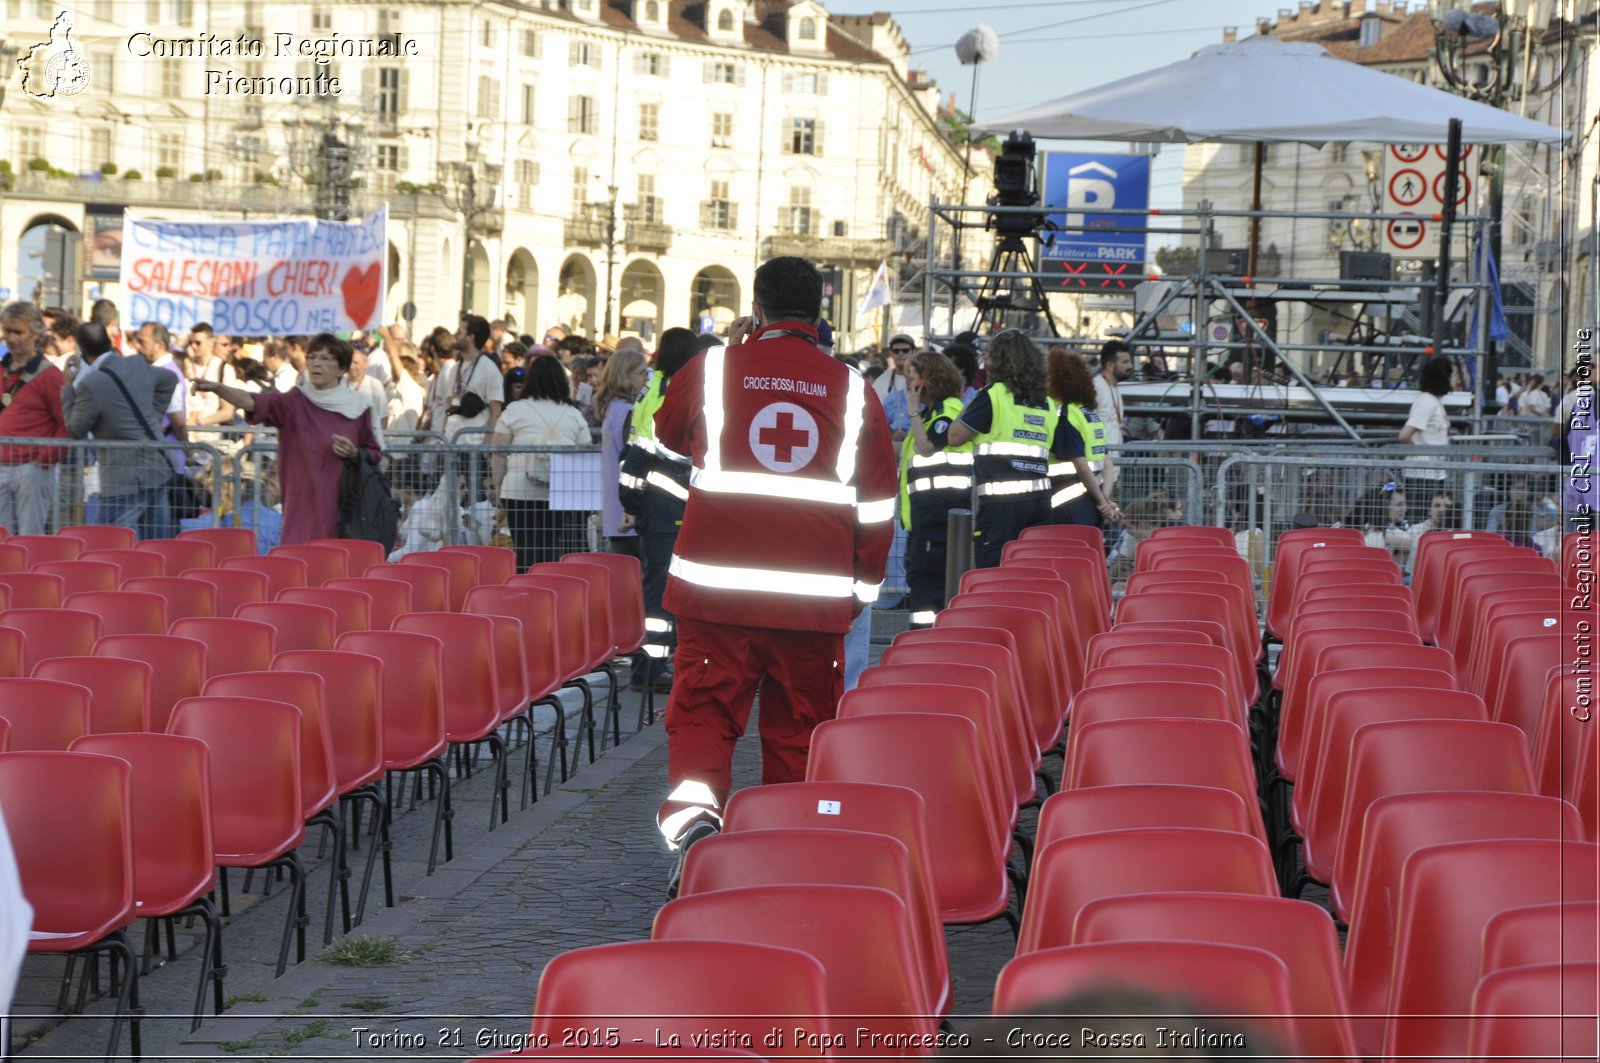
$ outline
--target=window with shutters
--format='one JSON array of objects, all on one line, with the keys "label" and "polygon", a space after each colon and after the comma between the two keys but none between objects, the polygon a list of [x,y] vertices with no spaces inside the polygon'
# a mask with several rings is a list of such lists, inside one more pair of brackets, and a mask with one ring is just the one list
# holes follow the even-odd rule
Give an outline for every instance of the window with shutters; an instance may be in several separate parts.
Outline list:
[{"label": "window with shutters", "polygon": [[376,70],[376,92],[374,102],[374,110],[379,123],[390,126],[398,124],[401,115],[405,109],[404,73],[399,67],[381,67]]},{"label": "window with shutters", "polygon": [[809,41],[814,41],[817,36],[817,29],[815,17],[805,17],[800,20],[798,30],[798,39]]},{"label": "window with shutters", "polygon": [[102,163],[113,162],[112,131],[108,128],[96,127],[88,131],[88,158],[84,160],[86,169],[97,169]]},{"label": "window with shutters", "polygon": [[479,40],[480,45],[487,48],[491,48],[495,46],[495,37],[494,26],[491,20],[485,18],[481,24]]},{"label": "window with shutters", "polygon": [[669,60],[666,55],[654,52],[646,52],[635,55],[634,71],[636,75],[645,76],[664,77],[668,76],[669,68]]},{"label": "window with shutters", "polygon": [[114,94],[115,88],[114,68],[116,51],[112,48],[98,48],[90,50],[90,58],[92,82],[95,87],[109,94]]},{"label": "window with shutters", "polygon": [[521,33],[521,54],[527,58],[538,58],[540,54],[540,46],[539,37],[536,31],[531,29],[523,29]]},{"label": "window with shutters", "polygon": [[156,69],[159,80],[155,91],[171,100],[183,95],[183,66],[175,59],[163,59]]},{"label": "window with shutters", "polygon": [[295,77],[312,80],[313,94],[320,98],[327,98],[335,95],[334,88],[334,80],[338,75],[338,69],[336,64],[319,65],[308,59],[297,64]]},{"label": "window with shutters", "polygon": [[324,8],[313,8],[312,15],[312,30],[317,31],[327,31],[332,29],[333,19],[331,10]]},{"label": "window with shutters", "polygon": [[704,80],[709,83],[734,85],[743,83],[743,72],[739,64],[726,61],[711,61],[706,64]]},{"label": "window with shutters", "polygon": [[590,185],[589,172],[586,166],[574,166],[572,172],[572,201],[575,209],[588,204]]},{"label": "window with shutters", "polygon": [[827,90],[826,75],[818,72],[803,72],[784,75],[783,81],[783,91],[790,94],[811,95],[825,95]]},{"label": "window with shutters", "polygon": [[598,133],[598,110],[596,98],[589,96],[574,96],[569,99],[569,132],[592,135]]},{"label": "window with shutters", "polygon": [[1346,162],[1348,153],[1348,144],[1343,142],[1333,142],[1329,144],[1331,162],[1341,164]]},{"label": "window with shutters", "polygon": [[161,0],[146,0],[146,4],[145,21],[153,27],[162,23],[162,7]]},{"label": "window with shutters", "polygon": [[644,16],[647,22],[655,22],[659,20],[660,16],[660,9],[658,0],[647,0],[645,5]]},{"label": "window with shutters", "polygon": [[519,159],[514,162],[513,169],[514,188],[519,209],[532,209],[534,187],[538,183],[540,172],[539,164],[536,160],[526,159]]},{"label": "window with shutters", "polygon": [[398,173],[401,169],[400,162],[400,146],[396,144],[379,144],[375,150],[375,160],[376,168],[383,171]]},{"label": "window with shutters", "polygon": [[659,224],[663,222],[664,211],[661,200],[656,194],[656,175],[642,174],[637,177],[636,216],[644,224]]},{"label": "window with shutters", "polygon": [[731,147],[733,134],[733,113],[717,112],[712,114],[711,147],[726,148]]},{"label": "window with shutters", "polygon": [[811,202],[811,189],[807,187],[792,187],[789,191],[789,201],[782,223],[785,230],[792,235],[809,236],[814,233],[814,218]]},{"label": "window with shutters", "polygon": [[730,10],[724,9],[718,14],[717,27],[719,32],[729,33],[733,31],[735,27],[734,15]]},{"label": "window with shutters", "polygon": [[401,18],[399,10],[391,8],[383,8],[377,12],[377,30],[379,38],[397,38],[400,32]]},{"label": "window with shutters", "polygon": [[819,154],[818,122],[815,118],[791,116],[786,123],[783,152],[792,154],[811,155]]},{"label": "window with shutters", "polygon": [[572,41],[569,47],[569,66],[581,66],[597,69],[601,67],[599,46],[593,42],[585,41]]},{"label": "window with shutters", "polygon": [[19,155],[24,165],[35,158],[40,158],[44,156],[44,127],[35,125],[18,125],[17,130],[17,141]]},{"label": "window with shutters", "polygon": [[731,200],[729,182],[725,180],[712,180],[710,184],[710,194],[708,200],[703,204],[702,223],[705,228],[726,230],[734,227],[736,223],[736,209]]},{"label": "window with shutters", "polygon": [[157,135],[156,148],[156,160],[158,168],[164,167],[176,172],[182,166],[183,150],[183,141],[182,134],[164,132]]},{"label": "window with shutters", "polygon": [[480,76],[478,80],[477,117],[485,119],[498,119],[499,115],[500,97],[501,86],[499,80],[485,76]]},{"label": "window with shutters", "polygon": [[529,82],[521,85],[520,108],[520,121],[524,124],[531,125],[535,124],[535,86]]},{"label": "window with shutters", "polygon": [[639,138],[643,141],[657,141],[659,137],[659,125],[660,105],[656,103],[642,103],[640,107],[639,130]]}]

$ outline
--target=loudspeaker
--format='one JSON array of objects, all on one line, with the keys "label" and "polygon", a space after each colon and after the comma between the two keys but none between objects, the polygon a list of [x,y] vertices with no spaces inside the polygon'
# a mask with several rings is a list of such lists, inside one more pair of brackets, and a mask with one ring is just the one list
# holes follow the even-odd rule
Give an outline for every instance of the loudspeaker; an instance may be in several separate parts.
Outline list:
[{"label": "loudspeaker", "polygon": [[1248,252],[1243,249],[1221,248],[1209,248],[1204,251],[1204,259],[1206,270],[1211,273],[1236,276],[1241,276],[1245,273],[1248,263]]},{"label": "loudspeaker", "polygon": [[1385,253],[1346,251],[1339,251],[1340,280],[1375,280],[1388,281],[1393,279],[1393,264],[1392,255]]}]

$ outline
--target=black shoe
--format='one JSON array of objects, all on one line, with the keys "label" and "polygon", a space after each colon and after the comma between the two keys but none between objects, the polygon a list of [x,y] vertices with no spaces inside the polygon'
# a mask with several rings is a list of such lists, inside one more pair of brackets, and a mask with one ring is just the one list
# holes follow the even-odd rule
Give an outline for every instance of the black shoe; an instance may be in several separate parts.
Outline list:
[{"label": "black shoe", "polygon": [[651,682],[655,692],[659,694],[670,694],[674,680],[674,673],[670,670],[661,672],[654,676]]},{"label": "black shoe", "polygon": [[700,819],[689,827],[681,839],[673,868],[669,876],[667,888],[667,896],[669,900],[677,897],[687,854],[692,845],[702,839],[719,833],[718,824],[706,819]]}]

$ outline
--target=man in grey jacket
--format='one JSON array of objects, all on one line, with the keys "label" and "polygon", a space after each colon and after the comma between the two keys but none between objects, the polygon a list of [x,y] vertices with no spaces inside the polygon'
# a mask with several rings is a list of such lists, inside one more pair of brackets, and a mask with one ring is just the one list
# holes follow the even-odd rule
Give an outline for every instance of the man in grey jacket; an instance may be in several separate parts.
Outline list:
[{"label": "man in grey jacket", "polygon": [[[151,441],[152,433],[160,440],[159,426],[178,382],[172,373],[150,365],[142,356],[123,357],[112,348],[102,326],[90,324],[80,329],[79,346],[86,364],[82,368],[70,367],[61,396],[64,419],[73,438],[93,437],[102,441],[120,440]],[[176,532],[167,495],[174,468],[164,448],[101,448],[98,456],[101,499],[100,522],[133,528],[142,539],[170,537]]]}]

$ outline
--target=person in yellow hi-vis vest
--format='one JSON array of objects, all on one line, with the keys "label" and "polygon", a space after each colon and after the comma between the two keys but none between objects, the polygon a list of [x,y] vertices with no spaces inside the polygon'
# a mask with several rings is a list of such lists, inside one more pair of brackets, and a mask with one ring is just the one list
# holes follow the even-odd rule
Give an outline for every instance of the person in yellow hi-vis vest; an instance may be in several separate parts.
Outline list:
[{"label": "person in yellow hi-vis vest", "polygon": [[944,606],[948,514],[951,509],[971,505],[974,457],[971,443],[957,447],[948,446],[948,429],[961,414],[964,379],[951,360],[936,351],[914,354],[907,367],[906,397],[912,426],[901,446],[899,518],[908,533],[905,559],[911,627],[930,627],[938,610]]},{"label": "person in yellow hi-vis vest", "polygon": [[1092,370],[1082,355],[1065,347],[1054,347],[1048,352],[1047,361],[1050,400],[1056,404],[1064,453],[1053,456],[1048,470],[1051,483],[1051,524],[1104,526],[1121,520],[1121,512],[1105,491],[1103,476],[1107,453],[1105,428],[1096,411]]}]

